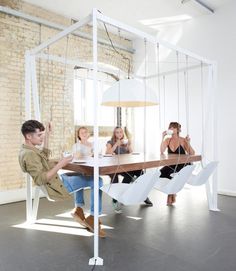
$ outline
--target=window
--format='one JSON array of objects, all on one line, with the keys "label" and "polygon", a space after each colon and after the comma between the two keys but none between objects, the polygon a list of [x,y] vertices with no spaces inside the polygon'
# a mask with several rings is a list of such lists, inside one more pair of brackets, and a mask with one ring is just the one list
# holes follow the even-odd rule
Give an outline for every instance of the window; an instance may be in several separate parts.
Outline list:
[{"label": "window", "polygon": [[[75,125],[86,125],[93,126],[94,109],[93,98],[94,100],[93,93],[93,79],[87,79],[81,78],[76,76],[74,82],[74,121]],[[107,82],[104,80],[98,80],[98,95],[99,111],[99,115],[98,122],[99,126],[116,126],[116,108],[104,106],[101,106],[102,96],[103,92],[111,85],[111,82]]]}]

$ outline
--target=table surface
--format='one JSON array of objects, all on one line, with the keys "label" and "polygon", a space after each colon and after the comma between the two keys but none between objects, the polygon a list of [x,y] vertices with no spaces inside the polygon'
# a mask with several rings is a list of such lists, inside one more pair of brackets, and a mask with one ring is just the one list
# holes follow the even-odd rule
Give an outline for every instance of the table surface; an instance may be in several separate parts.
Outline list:
[{"label": "table surface", "polygon": [[[178,164],[185,164],[185,163],[201,161],[201,155],[167,154],[161,155],[159,154],[155,155],[145,154],[145,158],[143,154],[121,154],[123,155],[104,156],[99,158],[98,167],[99,165],[99,175],[108,175],[113,173],[117,173],[150,168],[153,168]],[[88,157],[83,159],[82,159],[77,162],[71,163],[64,167],[63,169],[69,170],[82,173],[86,175],[93,175],[94,163],[94,157]]]}]

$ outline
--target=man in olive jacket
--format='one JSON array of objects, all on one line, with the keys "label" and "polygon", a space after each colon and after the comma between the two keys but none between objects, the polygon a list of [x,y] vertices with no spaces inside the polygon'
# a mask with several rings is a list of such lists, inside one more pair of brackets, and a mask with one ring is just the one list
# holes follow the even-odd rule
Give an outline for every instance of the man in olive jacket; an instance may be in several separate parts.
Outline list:
[{"label": "man in olive jacket", "polygon": [[[72,161],[73,157],[71,156],[62,158],[58,163],[53,165],[53,163],[49,161],[49,156],[50,152],[47,148],[48,142],[48,135],[50,131],[50,126],[46,127],[46,131],[44,132],[45,128],[41,123],[34,121],[29,121],[22,126],[22,132],[25,138],[25,144],[22,145],[19,155],[19,162],[21,167],[23,171],[29,173],[33,179],[36,185],[40,186],[44,185],[48,193],[49,197],[54,200],[63,200],[71,197],[63,185],[57,173],[58,171]],[[37,144],[38,146],[42,145],[44,140],[44,146],[42,150],[36,148]],[[29,130],[33,129],[29,134]]]},{"label": "man in olive jacket", "polygon": [[[50,198],[56,201],[61,200],[67,199],[71,197],[69,193],[74,192],[74,191],[68,191],[66,187],[63,184],[57,172],[73,160],[73,156],[63,157],[60,161],[56,163],[49,160],[50,151],[48,150],[49,135],[51,131],[51,127],[49,123],[45,129],[42,123],[35,120],[27,120],[22,126],[21,131],[25,139],[25,144],[23,144],[20,150],[19,155],[19,163],[22,169],[22,171],[28,173],[34,180],[35,184],[39,186],[44,185],[47,191]],[[81,224],[93,231],[94,227],[93,214],[85,218],[82,207],[77,207],[73,215],[76,220]],[[93,187],[93,181],[91,177],[90,180],[85,180],[85,177],[80,176],[71,178],[71,180],[67,175],[63,180],[64,183],[69,181],[73,181],[77,187],[75,191],[79,189],[83,187],[84,183],[88,186]],[[105,237],[105,233],[100,227],[99,234],[101,237]],[[35,146],[40,146],[43,144],[44,148],[40,149]],[[101,200],[101,195],[99,196],[100,200]]]}]

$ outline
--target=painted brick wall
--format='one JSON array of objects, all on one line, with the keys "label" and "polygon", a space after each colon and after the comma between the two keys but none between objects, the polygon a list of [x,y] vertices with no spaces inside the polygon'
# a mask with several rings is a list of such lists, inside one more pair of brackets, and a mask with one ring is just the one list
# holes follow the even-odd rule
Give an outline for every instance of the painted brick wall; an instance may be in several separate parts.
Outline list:
[{"label": "painted brick wall", "polygon": [[[50,37],[54,35],[57,31],[44,26],[15,17],[0,13],[0,89],[1,93],[0,106],[0,145],[2,152],[0,159],[0,191],[15,189],[21,188],[25,186],[25,178],[20,169],[18,163],[18,154],[19,148],[23,141],[20,131],[21,125],[25,118],[24,105],[24,56],[25,50],[33,48]],[[54,157],[58,157],[63,149],[68,149],[73,142],[74,138],[73,107],[73,66],[69,65],[59,64],[55,62],[46,60],[38,60],[37,65],[38,85],[39,89],[42,120],[44,122],[48,121],[52,118],[54,129],[50,144]],[[67,56],[71,58],[78,58],[82,61],[92,61],[92,45],[91,41],[75,36],[70,35],[68,39],[64,38],[55,45],[49,47],[43,52],[63,56]],[[62,25],[71,25],[71,20],[38,7],[16,0],[11,1],[5,0],[0,0],[0,5],[9,7],[13,9],[19,10],[25,13],[43,18]],[[122,60],[120,56],[113,52],[110,47],[99,46],[98,51],[98,55],[99,61],[119,67],[122,70],[127,71],[127,63]],[[111,34],[114,41],[123,45],[131,47],[130,42],[115,35]],[[91,33],[91,27],[88,26],[82,30]],[[99,35],[104,38],[107,38],[103,31],[99,31]],[[131,58],[133,57],[129,53],[121,52]]]}]

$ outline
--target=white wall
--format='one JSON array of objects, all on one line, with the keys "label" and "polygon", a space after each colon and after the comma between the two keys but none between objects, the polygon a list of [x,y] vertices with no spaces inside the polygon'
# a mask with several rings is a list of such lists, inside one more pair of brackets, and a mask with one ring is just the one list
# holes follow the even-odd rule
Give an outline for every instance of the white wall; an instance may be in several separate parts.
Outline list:
[{"label": "white wall", "polygon": [[229,4],[216,11],[215,15],[206,16],[205,18],[195,19],[192,23],[186,24],[183,30],[183,35],[179,42],[179,45],[186,47],[199,54],[207,56],[208,58],[215,59],[218,63],[218,88],[217,92],[218,108],[218,155],[220,163],[219,170],[219,185],[218,190],[223,193],[236,194],[236,178],[233,169],[235,165],[234,153],[236,152],[236,146],[234,143],[234,136],[236,132],[236,128],[233,117],[236,113],[235,104],[236,98],[236,94],[235,90],[236,86],[235,71],[236,56],[235,52],[236,44],[236,29],[235,31],[236,19],[235,15],[236,7],[236,2],[232,0]]},{"label": "white wall", "polygon": [[236,195],[236,176],[234,170],[236,160],[234,156],[236,152],[236,147],[234,138],[236,133],[236,127],[234,117],[236,114],[236,109],[235,105],[236,101],[236,55],[235,51],[236,47],[236,15],[236,1],[232,1],[222,7],[213,14],[200,17],[192,20],[182,25],[176,26],[176,30],[182,34],[177,42],[164,34],[168,29],[162,31],[159,35],[164,38],[168,37],[168,41],[173,42],[184,48],[186,48],[209,59],[216,60],[218,63],[218,87],[217,91],[218,111],[218,155],[220,163],[218,173],[219,182],[218,187],[219,192],[227,194]]}]

